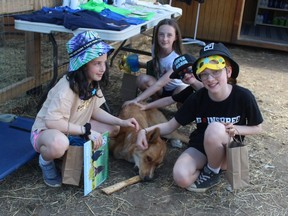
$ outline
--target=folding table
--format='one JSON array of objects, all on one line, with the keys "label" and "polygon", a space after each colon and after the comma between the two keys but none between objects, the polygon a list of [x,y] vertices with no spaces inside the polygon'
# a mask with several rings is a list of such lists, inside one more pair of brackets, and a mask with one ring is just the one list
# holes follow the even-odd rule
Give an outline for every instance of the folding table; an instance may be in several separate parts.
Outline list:
[{"label": "folding table", "polygon": [[[38,22],[34,22],[19,20],[15,20],[15,29],[20,30],[37,33],[41,33],[48,34],[53,47],[53,76],[49,84],[49,88],[53,86],[56,83],[58,75],[58,48],[57,43],[53,35],[53,32],[58,32],[71,33],[76,34],[83,31],[91,30],[95,30],[103,40],[112,41],[118,41],[122,42],[118,49],[114,51],[114,53],[111,58],[110,65],[112,65],[114,59],[120,50],[124,50],[140,54],[151,55],[151,53],[140,50],[124,47],[127,40],[135,36],[139,35],[152,29],[158,24],[158,22],[166,18],[173,18],[178,19],[182,14],[182,9],[168,5],[156,5],[151,2],[137,1],[137,5],[142,6],[157,13],[152,19],[141,24],[135,25],[131,25],[127,28],[123,30],[119,31],[106,30],[100,29],[95,29],[79,28],[73,31],[64,27],[60,25],[52,24]],[[42,64],[39,61],[38,64]]]}]

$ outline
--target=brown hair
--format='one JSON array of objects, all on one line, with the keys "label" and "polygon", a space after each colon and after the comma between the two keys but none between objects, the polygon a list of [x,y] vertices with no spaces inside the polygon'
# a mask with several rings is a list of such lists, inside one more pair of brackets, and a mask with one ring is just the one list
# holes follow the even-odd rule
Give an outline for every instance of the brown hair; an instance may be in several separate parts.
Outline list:
[{"label": "brown hair", "polygon": [[[235,85],[237,84],[237,79],[235,78],[229,77],[227,81],[228,84]],[[230,66],[233,71],[233,66],[232,68],[231,63],[228,58],[225,58],[225,56],[221,56],[224,58],[226,65],[226,66]]]},{"label": "brown hair", "polygon": [[107,62],[105,62],[106,66],[106,70],[101,80],[99,81],[92,81],[91,84],[88,83],[87,78],[86,72],[87,68],[87,63],[85,64],[75,71],[71,72],[67,72],[66,80],[67,79],[68,80],[70,88],[72,89],[72,91],[79,95],[79,99],[88,100],[95,95],[91,93],[95,90],[96,91],[96,95],[94,96],[100,97],[97,93],[98,88],[100,87],[100,88],[108,85],[109,81],[109,67]]},{"label": "brown hair", "polygon": [[153,37],[154,52],[153,65],[154,69],[156,72],[156,73],[158,77],[160,67],[159,66],[159,59],[158,55],[160,47],[157,38],[159,32],[159,28],[163,25],[167,25],[171,26],[175,29],[176,39],[173,44],[172,47],[175,52],[180,55],[182,55],[184,52],[184,48],[182,44],[182,37],[181,32],[176,20],[172,19],[164,19],[159,22],[154,30]]}]

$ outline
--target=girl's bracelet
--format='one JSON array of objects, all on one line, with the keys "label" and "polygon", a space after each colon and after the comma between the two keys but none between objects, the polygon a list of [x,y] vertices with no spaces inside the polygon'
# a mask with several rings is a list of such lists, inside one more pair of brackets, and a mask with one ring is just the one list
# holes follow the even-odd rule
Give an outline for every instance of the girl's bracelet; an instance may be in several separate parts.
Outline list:
[{"label": "girl's bracelet", "polygon": [[148,132],[146,129],[147,128],[143,128],[143,131],[144,129],[146,136]]},{"label": "girl's bracelet", "polygon": [[[84,139],[89,140],[89,137],[88,137],[91,133],[91,124],[89,123],[87,123],[83,126],[85,131],[83,134],[83,135],[80,136],[84,138]],[[81,130],[82,132],[82,128],[81,126]]]},{"label": "girl's bracelet", "polygon": [[84,135],[87,136],[91,134],[91,124],[89,123],[87,123],[84,125],[85,131]]}]

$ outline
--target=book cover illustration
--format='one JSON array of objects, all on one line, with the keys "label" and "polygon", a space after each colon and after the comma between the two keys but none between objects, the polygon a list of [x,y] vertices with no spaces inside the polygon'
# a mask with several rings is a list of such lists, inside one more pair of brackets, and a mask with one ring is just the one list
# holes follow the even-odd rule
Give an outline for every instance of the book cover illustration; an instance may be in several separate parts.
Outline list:
[{"label": "book cover illustration", "polygon": [[102,146],[94,152],[92,144],[93,145],[92,141],[87,141],[84,145],[84,196],[88,195],[88,194],[100,185],[107,179],[108,175],[108,153],[109,155],[108,144],[109,140],[108,139],[108,132],[106,132],[102,134],[103,141],[102,142]]}]

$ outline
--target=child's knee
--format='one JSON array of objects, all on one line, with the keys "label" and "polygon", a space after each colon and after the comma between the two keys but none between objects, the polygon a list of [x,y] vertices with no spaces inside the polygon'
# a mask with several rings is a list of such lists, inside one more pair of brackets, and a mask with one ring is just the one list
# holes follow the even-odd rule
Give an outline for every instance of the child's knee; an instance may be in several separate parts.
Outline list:
[{"label": "child's knee", "polygon": [[113,137],[117,136],[120,130],[120,127],[118,126],[114,126],[111,130],[109,134],[109,136],[113,138]]},{"label": "child's knee", "polygon": [[191,185],[192,184],[191,179],[191,175],[190,177],[187,171],[188,170],[179,169],[174,167],[173,172],[173,178],[176,184],[180,187],[185,188]]},{"label": "child's knee", "polygon": [[144,74],[142,74],[138,76],[136,80],[136,83],[138,87],[140,90],[144,90],[148,88],[154,84],[155,84],[156,80],[154,77]]},{"label": "child's knee", "polygon": [[145,82],[145,80],[148,80],[144,77],[147,75],[142,74],[138,76],[136,80],[137,87],[138,86],[142,86]]},{"label": "child's knee", "polygon": [[214,123],[210,123],[207,127],[205,131],[205,138],[209,138],[209,137],[213,139],[223,135],[225,132],[225,128],[224,124],[223,124],[219,122],[212,122]]},{"label": "child's knee", "polygon": [[208,125],[206,131],[207,129],[210,130],[214,130],[225,129],[225,127],[223,123],[219,122],[213,122]]},{"label": "child's knee", "polygon": [[[63,137],[61,134],[59,137],[59,135],[52,138],[48,146],[45,147],[45,151],[50,157],[55,158],[59,158],[63,156],[68,148],[69,148],[69,141],[67,137],[63,134]],[[42,148],[43,146],[39,147]],[[41,153],[41,148],[40,151]]]}]

